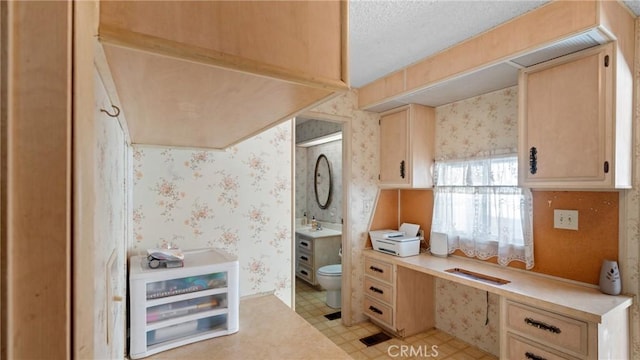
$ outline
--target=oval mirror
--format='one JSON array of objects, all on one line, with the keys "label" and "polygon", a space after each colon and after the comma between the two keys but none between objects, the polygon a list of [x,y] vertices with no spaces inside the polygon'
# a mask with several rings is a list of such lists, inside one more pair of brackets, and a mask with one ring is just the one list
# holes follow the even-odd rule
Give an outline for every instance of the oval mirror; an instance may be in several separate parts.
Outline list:
[{"label": "oval mirror", "polygon": [[327,158],[324,154],[318,156],[315,168],[314,177],[314,185],[316,200],[321,209],[327,209],[331,201],[332,187],[331,170],[329,162]]}]

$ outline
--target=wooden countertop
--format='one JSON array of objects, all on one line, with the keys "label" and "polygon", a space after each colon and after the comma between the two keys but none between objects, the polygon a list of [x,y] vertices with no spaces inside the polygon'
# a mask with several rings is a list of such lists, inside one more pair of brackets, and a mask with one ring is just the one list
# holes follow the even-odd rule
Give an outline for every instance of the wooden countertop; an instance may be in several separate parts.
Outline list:
[{"label": "wooden countertop", "polygon": [[350,356],[297,314],[274,295],[265,295],[240,300],[240,328],[237,333],[198,342],[173,349],[150,356],[145,359],[215,359],[219,360],[254,359],[351,359]]},{"label": "wooden countertop", "polygon": [[[369,257],[378,259],[417,271],[499,295],[512,300],[558,312],[595,323],[601,323],[604,317],[611,313],[627,308],[632,305],[632,297],[622,295],[614,296],[604,294],[596,288],[547,276],[516,269],[506,268],[496,265],[475,260],[452,256],[445,258],[436,257],[429,254],[423,254],[403,258],[381,253],[373,250],[364,250],[364,254]],[[510,281],[506,284],[500,285],[486,281],[474,279],[445,271],[453,268],[458,268]]]}]

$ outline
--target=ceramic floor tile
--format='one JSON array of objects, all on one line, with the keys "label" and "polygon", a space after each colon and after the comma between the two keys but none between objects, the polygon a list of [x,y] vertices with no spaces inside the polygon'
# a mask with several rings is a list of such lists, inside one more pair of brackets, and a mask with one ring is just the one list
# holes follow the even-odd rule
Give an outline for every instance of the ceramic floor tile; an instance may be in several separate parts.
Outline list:
[{"label": "ceramic floor tile", "polygon": [[458,339],[453,339],[449,341],[446,343],[458,349],[464,349],[470,346],[466,343]]},{"label": "ceramic floor tile", "polygon": [[331,328],[328,328],[321,331],[326,337],[329,337],[337,335]]},{"label": "ceramic floor tile", "polygon": [[360,350],[362,350],[368,347],[358,339],[360,338],[355,339],[357,340],[351,340],[350,343],[352,345],[357,349]]},{"label": "ceramic floor tile", "polygon": [[357,351],[359,350],[355,347],[349,342],[345,342],[345,343],[339,345],[344,351],[350,354]]},{"label": "ceramic floor tile", "polygon": [[339,335],[335,335],[329,337],[330,340],[337,345],[340,345],[348,341],[343,337]]},{"label": "ceramic floor tile", "polygon": [[373,347],[368,347],[360,351],[361,352],[366,355],[368,359],[373,359],[383,354],[383,352]]},{"label": "ceramic floor tile", "polygon": [[371,358],[367,356],[368,355],[359,351],[357,352],[351,353],[349,354],[353,359],[358,360],[367,360]]},{"label": "ceramic floor tile", "polygon": [[474,359],[479,359],[486,355],[490,355],[488,353],[481,350],[481,349],[470,346],[462,350],[466,353],[472,356],[473,356]]},{"label": "ceramic floor tile", "polygon": [[462,352],[457,352],[446,358],[446,360],[475,360],[478,359],[466,353]]}]

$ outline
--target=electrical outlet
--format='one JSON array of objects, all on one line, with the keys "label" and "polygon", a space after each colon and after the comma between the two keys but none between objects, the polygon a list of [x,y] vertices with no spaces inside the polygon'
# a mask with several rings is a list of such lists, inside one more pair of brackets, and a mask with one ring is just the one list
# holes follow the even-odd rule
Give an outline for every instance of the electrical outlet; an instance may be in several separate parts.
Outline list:
[{"label": "electrical outlet", "polygon": [[561,229],[578,230],[578,210],[566,210],[554,209],[554,228]]}]

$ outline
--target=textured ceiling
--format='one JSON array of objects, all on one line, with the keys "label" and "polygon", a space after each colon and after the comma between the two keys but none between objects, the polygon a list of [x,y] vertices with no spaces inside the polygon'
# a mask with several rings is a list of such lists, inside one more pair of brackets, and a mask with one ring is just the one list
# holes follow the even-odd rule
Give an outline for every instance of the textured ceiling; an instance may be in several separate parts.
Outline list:
[{"label": "textured ceiling", "polygon": [[[447,0],[350,0],[349,6],[350,48],[350,81],[352,87],[358,88],[386,75],[454,45],[545,4],[547,0],[525,1],[493,1],[481,0],[469,1]],[[625,2],[636,14],[640,14],[640,0],[630,0]]]}]

